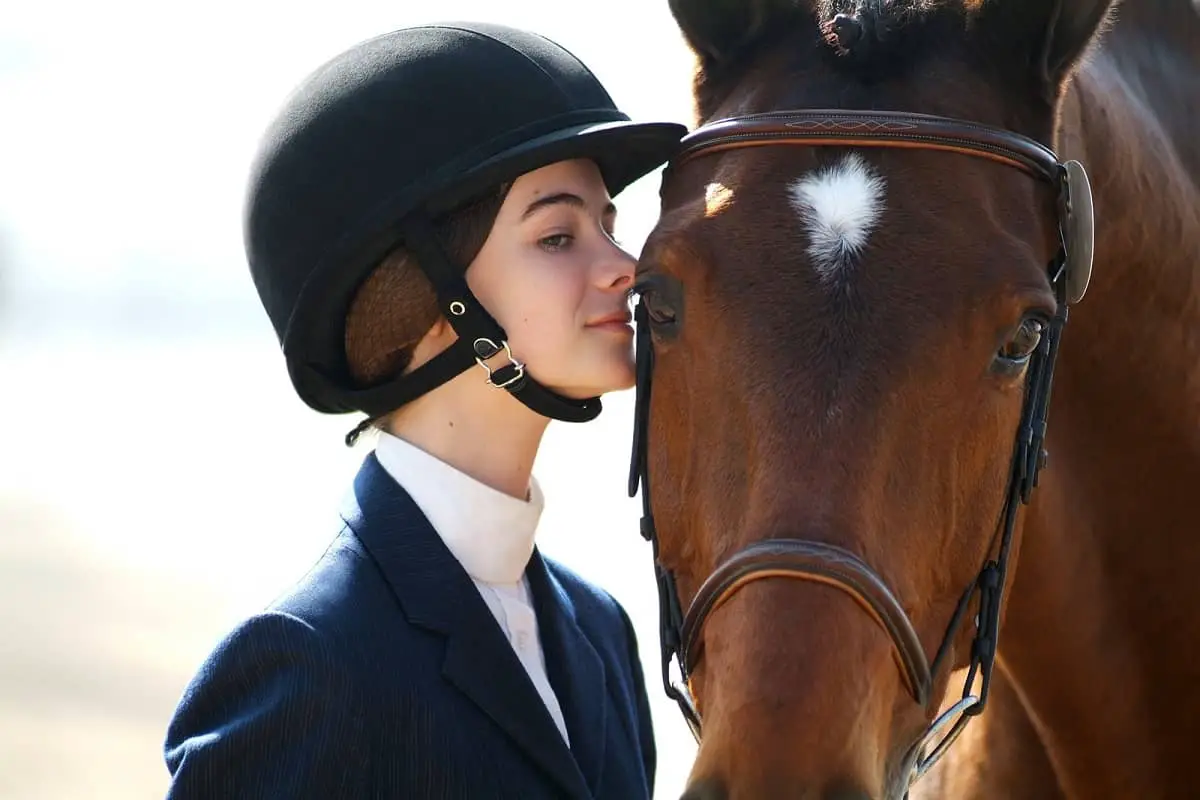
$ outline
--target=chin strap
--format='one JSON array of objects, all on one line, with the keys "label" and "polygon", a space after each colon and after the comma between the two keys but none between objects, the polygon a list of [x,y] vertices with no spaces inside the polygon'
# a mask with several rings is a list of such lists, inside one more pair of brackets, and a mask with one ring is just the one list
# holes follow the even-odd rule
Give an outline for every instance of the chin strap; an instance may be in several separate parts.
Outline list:
[{"label": "chin strap", "polygon": [[355,405],[369,416],[345,438],[349,446],[373,421],[443,384],[474,365],[485,371],[487,384],[506,391],[530,409],[543,416],[569,422],[586,422],[596,418],[603,408],[599,397],[576,400],[557,393],[540,384],[529,375],[524,364],[513,355],[504,330],[472,294],[461,271],[454,268],[436,238],[431,221],[419,212],[406,219],[402,230],[405,246],[412,254],[435,290],[441,312],[458,336],[458,341],[412,372],[382,385],[350,394]]}]

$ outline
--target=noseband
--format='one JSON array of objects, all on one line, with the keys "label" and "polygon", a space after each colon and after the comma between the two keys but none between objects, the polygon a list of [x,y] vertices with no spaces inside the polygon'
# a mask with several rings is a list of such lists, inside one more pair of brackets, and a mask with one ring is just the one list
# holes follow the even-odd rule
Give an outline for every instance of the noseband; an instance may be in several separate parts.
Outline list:
[{"label": "noseband", "polygon": [[[1091,191],[1086,173],[1078,161],[1060,162],[1054,152],[1036,141],[1013,132],[954,119],[901,112],[801,110],[740,116],[704,125],[685,137],[664,178],[695,158],[741,148],[788,145],[814,147],[903,148],[942,151],[990,160],[1019,170],[1057,190],[1060,247],[1047,270],[1059,306],[1027,368],[1026,388],[1003,506],[986,559],[977,576],[964,591],[931,663],[903,606],[880,576],[855,554],[829,544],[795,539],[774,539],[756,542],[730,556],[704,581],[684,615],[673,573],[662,566],[649,493],[647,453],[651,384],[655,356],[644,303],[637,304],[637,367],[634,435],[628,495],[642,491],[641,535],[652,543],[659,598],[663,685],[667,694],[676,701],[698,742],[701,735],[701,720],[689,680],[703,650],[702,631],[706,618],[748,583],[773,577],[823,583],[852,597],[888,636],[905,684],[914,701],[926,710],[931,702],[934,682],[972,601],[978,596],[968,673],[960,700],[936,718],[909,750],[902,768],[909,786],[928,771],[987,703],[1012,540],[1020,505],[1027,504],[1047,458],[1044,442],[1054,366],[1069,307],[1083,298],[1090,278],[1094,233]],[[673,683],[669,666],[676,661],[684,685]]]}]

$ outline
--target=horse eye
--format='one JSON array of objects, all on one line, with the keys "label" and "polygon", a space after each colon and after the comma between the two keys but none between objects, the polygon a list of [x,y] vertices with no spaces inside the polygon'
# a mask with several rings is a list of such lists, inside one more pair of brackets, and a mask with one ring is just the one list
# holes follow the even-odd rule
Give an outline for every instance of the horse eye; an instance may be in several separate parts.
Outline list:
[{"label": "horse eye", "polygon": [[675,309],[663,296],[664,292],[654,282],[646,281],[635,286],[632,292],[639,297],[639,303],[645,307],[648,320],[654,328],[672,328],[677,321],[677,315]]},{"label": "horse eye", "polygon": [[647,302],[647,314],[651,324],[661,326],[672,325],[676,320],[676,315],[672,309],[653,295],[654,294],[643,296],[643,302]]},{"label": "horse eye", "polygon": [[1042,320],[1030,317],[1023,320],[1017,331],[999,351],[997,355],[997,361],[1000,367],[1010,370],[1023,368],[1040,344],[1046,326]]}]

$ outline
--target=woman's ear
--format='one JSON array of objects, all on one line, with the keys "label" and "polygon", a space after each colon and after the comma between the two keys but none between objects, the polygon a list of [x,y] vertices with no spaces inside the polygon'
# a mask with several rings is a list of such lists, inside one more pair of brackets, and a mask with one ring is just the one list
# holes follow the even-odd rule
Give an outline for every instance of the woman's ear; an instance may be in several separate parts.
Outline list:
[{"label": "woman's ear", "polygon": [[439,316],[433,324],[412,349],[412,356],[403,374],[409,374],[436,356],[443,351],[457,340],[457,335],[445,317]]},{"label": "woman's ear", "polygon": [[428,281],[403,249],[398,249],[385,258],[382,264],[370,274],[354,297],[347,315],[345,334],[345,350],[349,369],[358,386],[371,386],[405,371],[410,362],[413,347],[440,317],[436,295]]}]

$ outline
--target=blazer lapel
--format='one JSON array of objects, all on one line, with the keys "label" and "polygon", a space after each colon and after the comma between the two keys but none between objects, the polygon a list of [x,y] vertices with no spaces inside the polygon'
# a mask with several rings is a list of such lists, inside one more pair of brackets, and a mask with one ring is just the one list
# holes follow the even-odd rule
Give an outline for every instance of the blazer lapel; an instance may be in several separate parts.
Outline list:
[{"label": "blazer lapel", "polygon": [[354,482],[354,496],[343,509],[342,516],[378,564],[410,622],[446,635],[447,641],[442,675],[520,746],[524,753],[571,797],[589,797],[584,780],[571,753],[507,640],[470,578],[444,544],[413,500],[384,470],[373,453],[367,457]]},{"label": "blazer lapel", "polygon": [[605,760],[607,713],[608,702],[606,672],[602,659],[580,628],[574,605],[560,583],[550,571],[540,554],[536,550],[526,572],[533,597],[550,681],[562,709],[575,759],[593,796],[598,793]]}]

